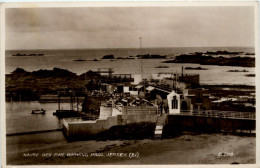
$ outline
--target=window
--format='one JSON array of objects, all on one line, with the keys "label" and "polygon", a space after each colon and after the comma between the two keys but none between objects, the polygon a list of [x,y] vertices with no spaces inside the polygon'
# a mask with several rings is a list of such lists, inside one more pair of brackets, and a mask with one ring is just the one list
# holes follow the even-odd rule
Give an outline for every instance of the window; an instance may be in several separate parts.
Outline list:
[{"label": "window", "polygon": [[172,109],[178,109],[178,101],[176,96],[177,95],[173,96],[172,103]]}]

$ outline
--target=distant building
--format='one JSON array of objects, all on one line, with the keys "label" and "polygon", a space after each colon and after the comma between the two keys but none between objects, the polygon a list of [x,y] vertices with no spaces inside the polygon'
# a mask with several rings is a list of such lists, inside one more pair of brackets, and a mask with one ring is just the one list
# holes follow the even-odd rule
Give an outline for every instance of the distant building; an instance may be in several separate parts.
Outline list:
[{"label": "distant building", "polygon": [[159,101],[158,105],[163,101],[167,99],[167,100],[165,104],[166,107],[167,105],[169,114],[175,114],[186,111],[186,112],[190,112],[194,110],[210,110],[211,108],[211,101],[209,97],[209,91],[205,89],[199,88],[200,83],[199,82],[199,75],[194,74],[192,75],[174,74],[172,75],[174,76],[161,79],[157,84],[153,85],[154,89],[150,89],[149,94],[151,99],[158,99]]},{"label": "distant building", "polygon": [[185,89],[183,93],[183,99],[181,103],[181,109],[184,110],[211,110],[211,101],[209,97],[209,91],[205,89]]}]

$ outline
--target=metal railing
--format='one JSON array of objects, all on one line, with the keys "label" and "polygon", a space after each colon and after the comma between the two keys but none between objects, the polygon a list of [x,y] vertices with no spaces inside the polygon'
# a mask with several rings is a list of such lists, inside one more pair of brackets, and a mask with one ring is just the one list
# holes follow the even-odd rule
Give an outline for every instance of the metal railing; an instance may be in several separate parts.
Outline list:
[{"label": "metal railing", "polygon": [[250,119],[254,120],[256,119],[255,112],[243,112],[231,111],[227,111],[209,110],[184,110],[178,115],[184,115],[197,116],[210,117],[225,118],[242,119]]}]

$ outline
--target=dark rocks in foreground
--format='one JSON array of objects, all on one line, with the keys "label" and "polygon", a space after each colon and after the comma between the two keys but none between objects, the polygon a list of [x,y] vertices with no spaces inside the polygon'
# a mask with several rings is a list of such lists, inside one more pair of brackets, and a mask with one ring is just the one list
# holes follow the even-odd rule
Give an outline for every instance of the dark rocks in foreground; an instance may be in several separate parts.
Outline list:
[{"label": "dark rocks in foreground", "polygon": [[54,68],[51,70],[41,70],[30,72],[28,72],[21,68],[18,68],[10,74],[6,74],[6,96],[7,100],[11,98],[15,101],[21,100],[24,101],[38,100],[41,95],[46,94],[57,94],[57,90],[62,89],[68,90],[71,89],[80,91],[80,90],[84,91],[87,86],[92,87],[91,83],[86,85],[86,80],[91,82],[93,80],[97,79],[101,76],[95,72],[89,71],[78,76],[78,75],[74,73],[67,70],[58,68]]},{"label": "dark rocks in foreground", "polygon": [[[254,97],[255,91],[256,86],[242,85],[201,85],[202,88],[208,89],[210,94],[212,97],[213,102],[212,105],[212,109],[216,110],[229,111],[250,112],[255,112],[256,108],[254,107],[255,105],[255,95]],[[218,102],[214,102],[214,100],[213,99],[218,100],[222,99],[220,98],[226,98],[228,99]],[[231,97],[232,98],[234,99],[232,101]]]}]

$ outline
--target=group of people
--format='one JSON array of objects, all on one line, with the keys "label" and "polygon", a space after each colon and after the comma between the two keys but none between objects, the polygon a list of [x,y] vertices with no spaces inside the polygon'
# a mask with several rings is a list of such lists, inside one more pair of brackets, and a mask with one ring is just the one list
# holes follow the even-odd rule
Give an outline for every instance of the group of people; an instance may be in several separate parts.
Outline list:
[{"label": "group of people", "polygon": [[163,101],[161,101],[158,106],[159,115],[162,115],[163,113],[167,114],[169,110],[168,104]]}]

